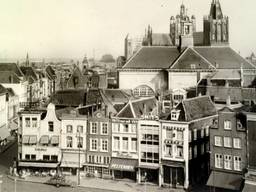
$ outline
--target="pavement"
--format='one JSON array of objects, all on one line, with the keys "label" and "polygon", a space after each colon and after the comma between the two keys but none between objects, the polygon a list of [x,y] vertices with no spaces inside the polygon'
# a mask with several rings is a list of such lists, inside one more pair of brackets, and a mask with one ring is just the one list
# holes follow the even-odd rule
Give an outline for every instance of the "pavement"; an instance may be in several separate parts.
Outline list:
[{"label": "pavement", "polygon": [[[111,180],[109,179],[92,178],[82,177],[80,180],[80,185],[77,187],[86,188],[90,188],[102,190],[106,190],[120,192],[154,192],[158,191],[163,192],[184,192],[184,190],[182,189],[175,189],[165,188],[159,187],[155,185],[147,183],[145,184],[138,184],[134,182],[128,181]],[[51,178],[49,177],[41,177],[29,176],[25,178],[25,179],[13,176],[8,175],[8,178],[13,180],[16,179],[16,181],[28,182],[37,183],[47,183],[45,182]],[[77,176],[66,176],[66,179],[77,183]]]}]

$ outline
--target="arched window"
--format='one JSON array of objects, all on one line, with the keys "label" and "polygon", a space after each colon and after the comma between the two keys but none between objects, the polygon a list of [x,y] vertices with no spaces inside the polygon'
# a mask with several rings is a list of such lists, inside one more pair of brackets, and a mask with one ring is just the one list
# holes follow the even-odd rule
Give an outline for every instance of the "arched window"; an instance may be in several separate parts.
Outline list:
[{"label": "arched window", "polygon": [[142,85],[137,87],[133,90],[133,95],[136,97],[147,97],[154,96],[155,94],[153,90],[153,89],[146,85]]}]

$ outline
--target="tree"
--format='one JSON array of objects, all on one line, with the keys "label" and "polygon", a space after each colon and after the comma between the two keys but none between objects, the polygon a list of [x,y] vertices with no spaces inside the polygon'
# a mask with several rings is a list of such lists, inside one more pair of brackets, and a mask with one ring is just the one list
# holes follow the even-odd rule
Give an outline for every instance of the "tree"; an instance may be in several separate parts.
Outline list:
[{"label": "tree", "polygon": [[107,54],[103,55],[100,61],[102,62],[109,63],[115,62],[115,60],[111,54]]}]

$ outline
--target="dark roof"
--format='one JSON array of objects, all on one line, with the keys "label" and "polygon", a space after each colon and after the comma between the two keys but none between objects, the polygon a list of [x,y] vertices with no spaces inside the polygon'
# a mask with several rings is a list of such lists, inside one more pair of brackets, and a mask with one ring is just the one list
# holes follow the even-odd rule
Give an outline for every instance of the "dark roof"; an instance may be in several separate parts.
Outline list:
[{"label": "dark roof", "polygon": [[113,103],[127,103],[129,100],[129,95],[122,91],[123,90],[115,89],[105,89],[107,90],[102,90],[104,95]]},{"label": "dark roof", "polygon": [[177,59],[180,54],[179,50],[175,47],[142,47],[123,67],[123,69],[166,69],[170,67],[173,62]]},{"label": "dark roof", "polygon": [[0,71],[11,71],[15,73],[18,77],[22,77],[24,76],[18,65],[15,63],[0,63]]},{"label": "dark roof", "polygon": [[37,80],[37,77],[36,73],[32,67],[28,67],[22,66],[20,68],[23,73],[26,77],[31,77],[34,79],[32,80]]},{"label": "dark roof", "polygon": [[125,118],[135,118],[135,117],[132,111],[131,106],[129,103],[126,107],[125,105],[125,109],[118,112],[120,113],[116,116],[118,117]]},{"label": "dark roof", "polygon": [[11,71],[0,71],[0,83],[20,83],[21,79],[19,78],[15,72]]},{"label": "dark roof", "polygon": [[6,88],[7,90],[7,94],[8,92],[9,96],[15,96],[15,94],[12,88]]},{"label": "dark roof", "polygon": [[152,46],[171,46],[173,45],[169,34],[157,33],[153,33],[152,36]]},{"label": "dark roof", "polygon": [[48,75],[49,78],[54,79],[56,75],[54,70],[53,69],[50,65],[48,65],[45,70]]},{"label": "dark roof", "polygon": [[0,94],[8,92],[7,91],[7,89],[3,86],[0,84]]},{"label": "dark roof", "polygon": [[200,97],[197,97],[189,99],[183,100],[182,102],[185,113],[185,115],[186,121],[190,121],[202,118],[209,116],[216,115],[216,109],[209,96],[204,96]]},{"label": "dark roof", "polygon": [[247,68],[256,68],[251,64],[248,61],[242,57],[231,48],[229,47],[194,47],[194,49],[206,59],[213,65],[217,68],[222,69],[239,69],[242,67],[241,66],[246,69]]},{"label": "dark roof", "polygon": [[194,46],[200,46],[204,45],[204,32],[194,32],[193,35],[194,42]]},{"label": "dark roof", "polygon": [[64,90],[62,91],[58,91],[54,94],[52,96],[50,100],[53,104],[63,106],[71,106],[76,107],[80,105],[84,105],[85,103],[86,95],[86,91],[84,90]]}]

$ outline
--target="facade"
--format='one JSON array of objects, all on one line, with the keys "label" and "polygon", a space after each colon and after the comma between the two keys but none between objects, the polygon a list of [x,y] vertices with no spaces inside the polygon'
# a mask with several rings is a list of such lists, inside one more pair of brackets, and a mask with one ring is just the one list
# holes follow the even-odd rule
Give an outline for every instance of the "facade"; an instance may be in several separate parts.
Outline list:
[{"label": "facade", "polygon": [[62,153],[60,168],[61,166],[62,173],[67,174],[76,174],[81,173],[76,170],[80,170],[83,166],[85,164],[86,160],[87,128],[87,117],[84,115],[80,115],[78,111],[73,108],[64,108],[61,117],[61,137],[60,141],[61,155]]},{"label": "facade", "polygon": [[7,95],[6,97],[7,92],[5,88],[1,85],[0,86],[0,135],[0,145],[2,146],[6,144],[7,140],[6,140],[7,138],[10,134],[8,130],[8,110]]},{"label": "facade", "polygon": [[59,165],[61,161],[60,138],[61,122],[56,115],[55,110],[55,106],[50,103],[47,108],[47,110],[24,110],[19,113],[18,143],[18,165],[20,170],[24,173],[27,168],[30,171],[36,171],[47,172],[52,171],[50,172],[56,173],[56,169]]},{"label": "facade", "polygon": [[247,163],[247,156],[246,152],[247,150],[246,127],[246,116],[238,109],[230,109],[228,106],[218,111],[218,118],[214,119],[214,124],[210,128],[210,147],[211,153],[210,162],[211,174],[208,180],[207,185],[217,188],[221,188],[238,191],[242,189],[243,175],[244,175]]}]

